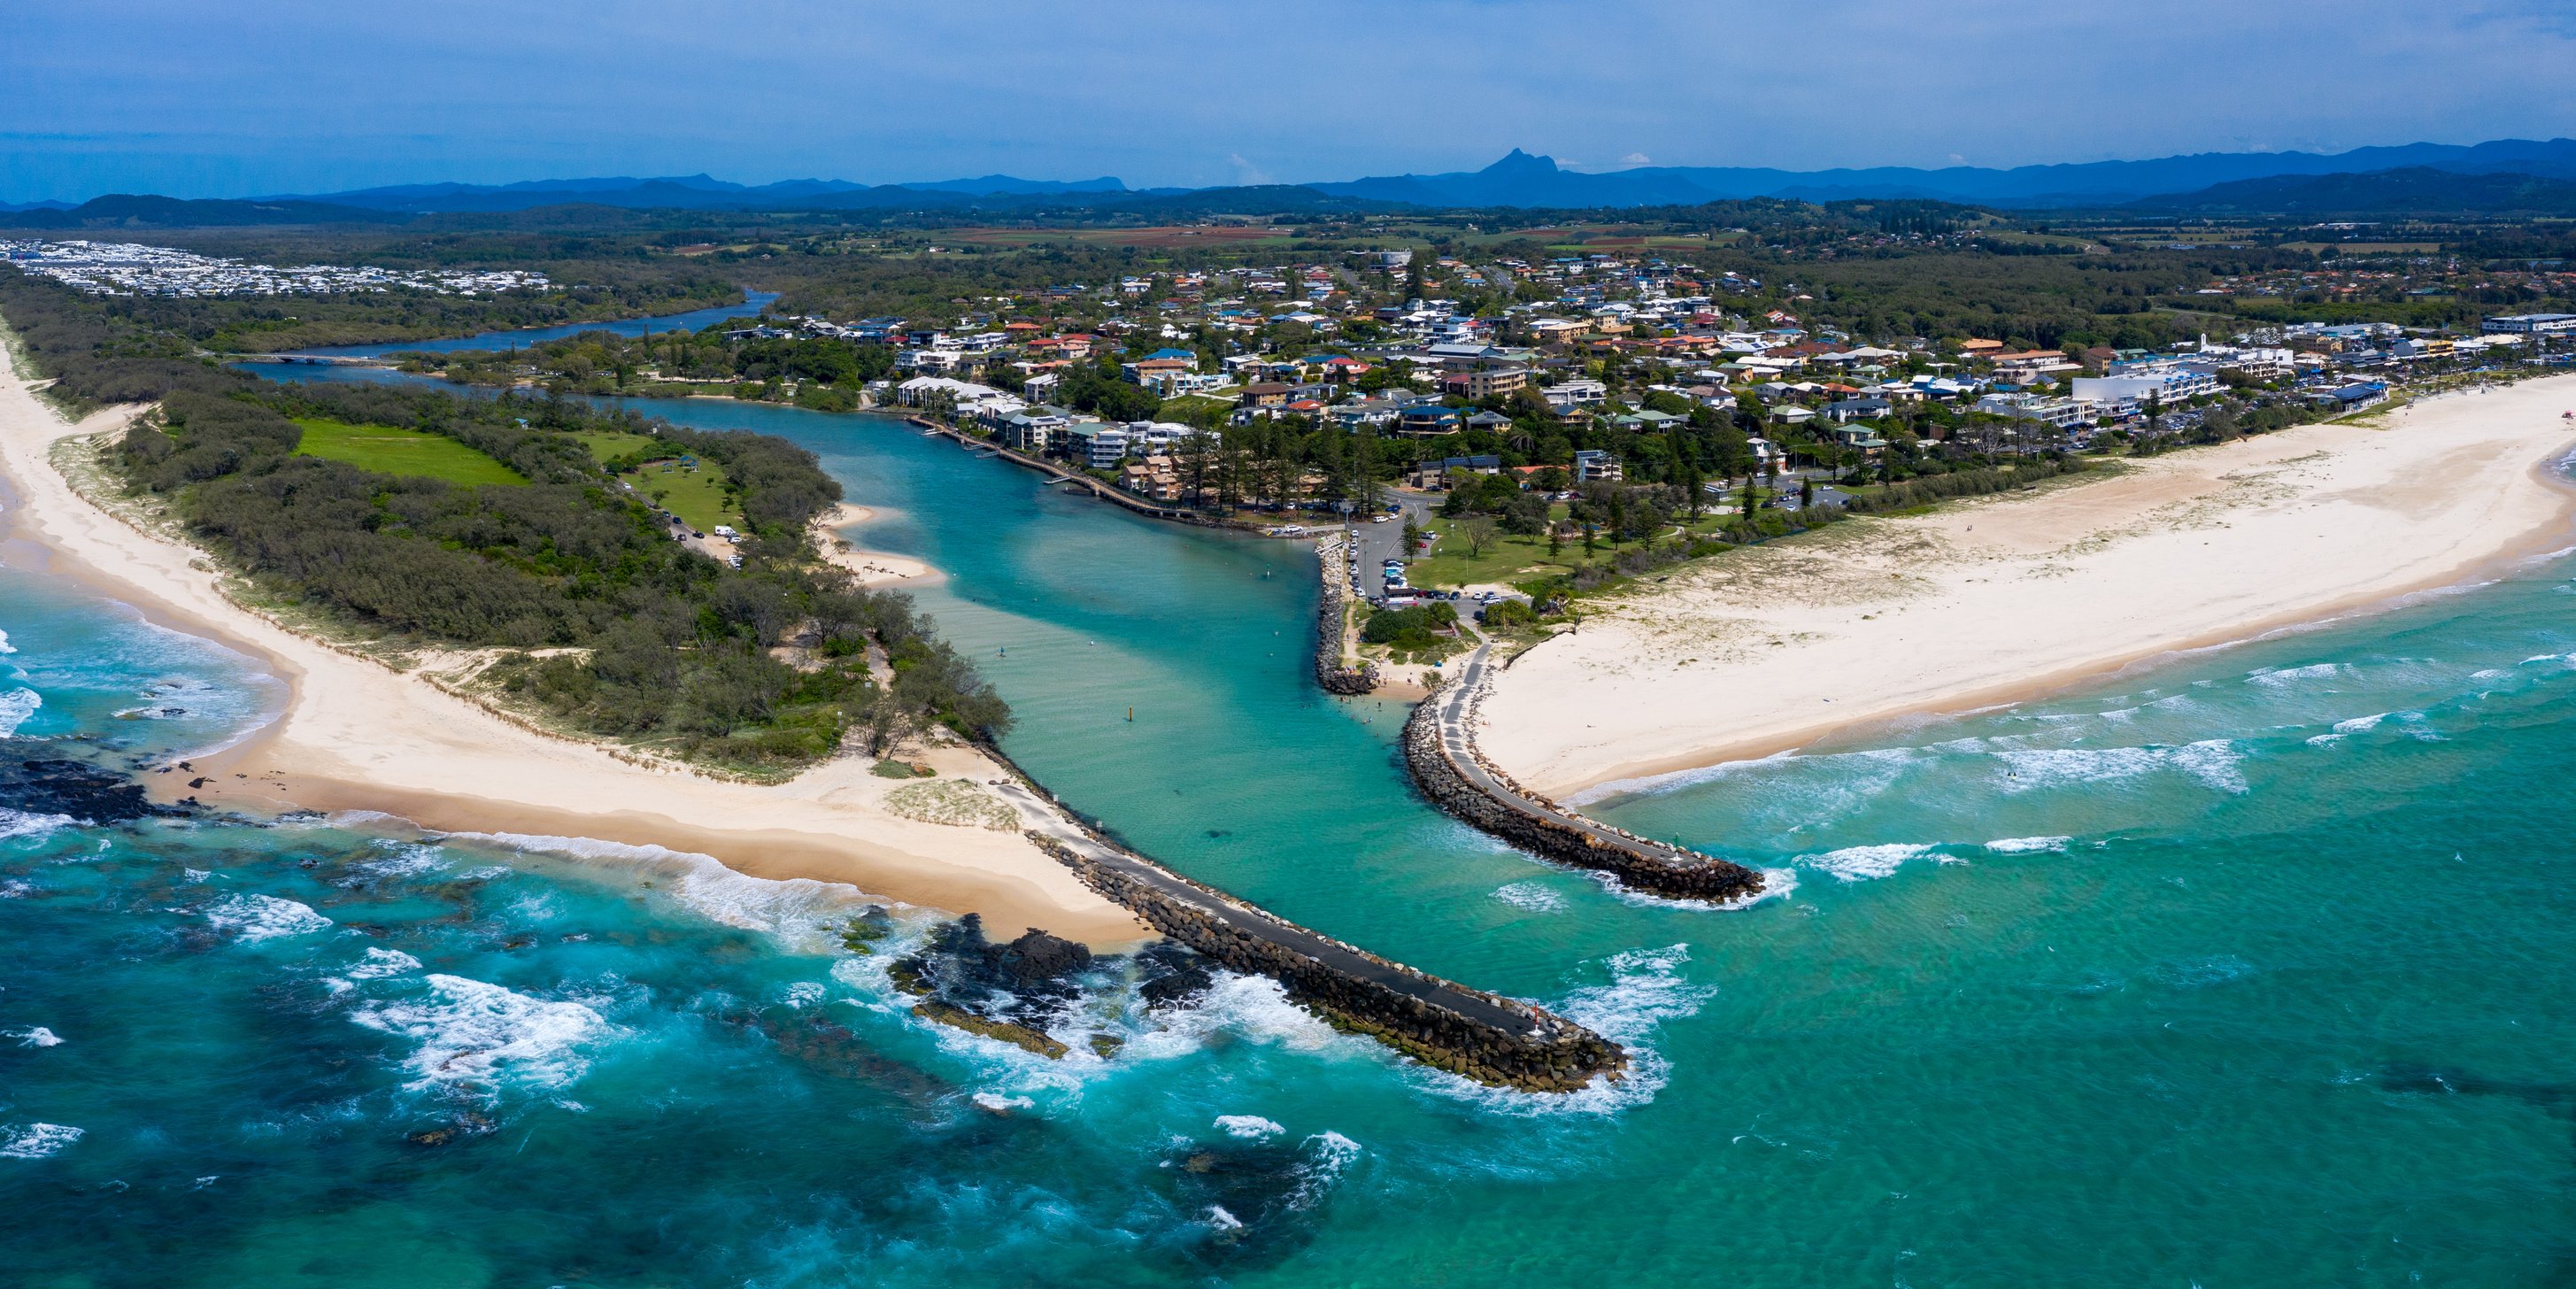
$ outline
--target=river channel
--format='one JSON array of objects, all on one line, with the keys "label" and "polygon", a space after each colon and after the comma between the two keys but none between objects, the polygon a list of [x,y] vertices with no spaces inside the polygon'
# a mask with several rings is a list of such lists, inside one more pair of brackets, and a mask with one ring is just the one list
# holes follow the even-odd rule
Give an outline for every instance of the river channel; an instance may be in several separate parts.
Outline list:
[{"label": "river channel", "polygon": [[[178,1096],[159,1148],[125,1144],[112,1122],[153,1103],[101,1102],[45,1202],[62,1220],[156,1221],[240,1259],[215,1203],[189,1200],[181,1172],[226,1172],[191,1152],[255,1119],[300,1144],[291,1161],[227,1144],[272,1191],[232,1200],[377,1272],[335,1283],[567,1283],[591,1255],[608,1283],[1571,1284],[2415,1283],[2553,1284],[2576,1266],[2576,1080],[2576,851],[2563,838],[2576,778],[2576,589],[2563,562],[2383,617],[2177,661],[2082,693],[1655,784],[1593,807],[1622,826],[1796,877],[1791,893],[1733,913],[1674,909],[1532,861],[1433,812],[1413,794],[1394,752],[1402,705],[1318,694],[1305,664],[1316,580],[1306,546],[1145,520],[880,417],[696,399],[631,404],[695,427],[773,432],[809,447],[874,517],[852,537],[941,571],[915,594],[1015,707],[1008,752],[1065,800],[1163,862],[1337,937],[1472,985],[1535,999],[1635,1047],[1640,1073],[1620,1088],[1555,1099],[1469,1087],[1300,1018],[1259,981],[1238,981],[1175,1034],[1139,1034],[1115,1061],[1052,1063],[913,1023],[830,955],[737,932],[599,870],[525,866],[474,913],[503,932],[582,920],[652,929],[621,959],[592,941],[533,963],[460,942],[428,966],[432,999],[493,979],[516,991],[475,1013],[521,1036],[571,1025],[580,1059],[492,1094],[506,1151],[375,1144],[403,1111],[404,1048],[376,1076],[307,1068],[360,1037],[454,1026],[420,998],[257,1016],[269,1076],[338,1089],[253,1113],[249,1084]],[[720,997],[847,1006],[855,1046],[836,1071],[754,1050],[707,1021]],[[145,1009],[150,970],[82,968],[67,950],[23,974],[86,978],[102,1018]],[[11,1120],[30,1120],[63,1047],[0,1056]],[[325,932],[280,933],[201,956],[289,977],[327,969],[271,960]],[[1,996],[15,1025],[75,994],[48,986]],[[283,866],[264,889],[354,923]],[[168,1175],[162,1199],[59,1190]],[[396,1255],[465,1277],[403,1279]],[[363,369],[301,369],[297,379],[383,379]],[[139,1253],[169,1283],[217,1282]]]}]

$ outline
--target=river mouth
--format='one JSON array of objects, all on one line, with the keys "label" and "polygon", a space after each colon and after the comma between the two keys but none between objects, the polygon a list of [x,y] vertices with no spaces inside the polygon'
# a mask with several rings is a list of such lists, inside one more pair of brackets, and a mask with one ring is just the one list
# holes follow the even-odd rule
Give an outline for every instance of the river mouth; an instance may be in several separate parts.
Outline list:
[{"label": "river mouth", "polygon": [[[147,1218],[229,1258],[240,1235],[182,1206],[195,1179],[249,1162],[299,1198],[268,1239],[367,1236],[413,1251],[449,1230],[506,1251],[507,1209],[573,1210],[564,1236],[494,1255],[525,1279],[563,1280],[576,1251],[645,1249],[684,1276],[828,1284],[858,1264],[883,1284],[985,1279],[1393,1284],[1489,1276],[1498,1257],[1529,1278],[1708,1276],[1705,1240],[1673,1238],[1673,1225],[1751,1233],[1726,1254],[1743,1282],[2335,1278],[2364,1263],[2454,1283],[2520,1283],[2564,1255],[2565,1053],[2561,981],[2576,958],[2564,822],[2576,762],[2576,592],[2562,560],[2492,587],[2027,705],[1661,784],[1597,807],[1653,835],[1795,878],[1787,896],[1735,912],[1676,910],[1518,854],[1429,810],[1394,753],[1405,705],[1315,692],[1312,558],[1296,544],[1179,528],[1066,495],[882,419],[717,401],[638,401],[645,412],[796,439],[881,514],[857,531],[947,576],[917,593],[945,635],[978,658],[1023,716],[1006,750],[1057,794],[1180,871],[1424,970],[1537,999],[1639,1052],[1639,1072],[1613,1098],[1492,1093],[1387,1059],[1289,1006],[1260,980],[1221,981],[1177,1036],[1062,1061],[893,1022],[837,958],[787,953],[653,893],[534,882],[394,950],[529,999],[486,1009],[533,1022],[577,1001],[621,1032],[544,1095],[506,1089],[491,1132],[445,1104],[413,1122],[387,1109],[430,1040],[368,1028],[279,983],[343,973],[272,956],[296,935],[209,941],[165,927],[146,906],[188,909],[184,871],[231,873],[235,894],[298,900],[343,926],[366,920],[303,897],[322,843],[180,830],[244,861],[214,866],[134,832],[67,839],[9,856],[27,899],[69,911],[95,872],[81,857],[106,842],[140,892],[115,921],[0,900],[19,944],[65,943],[0,997],[0,1027],[46,1027],[61,1046],[12,1048],[10,1123],[86,1127],[43,1164],[87,1169],[47,1194],[46,1223],[136,1230]],[[89,1050],[129,1074],[152,1068],[62,1017],[109,1006],[164,1010],[183,985],[225,1002],[231,1033],[184,1051],[275,1054],[285,1092],[176,1090],[177,1168],[111,1150],[118,1109],[36,1063]],[[369,1004],[455,1016],[421,971]],[[183,957],[116,977],[125,949],[169,937]],[[447,1144],[409,1145],[403,1135],[453,1123]],[[634,957],[580,958],[614,936]]]}]

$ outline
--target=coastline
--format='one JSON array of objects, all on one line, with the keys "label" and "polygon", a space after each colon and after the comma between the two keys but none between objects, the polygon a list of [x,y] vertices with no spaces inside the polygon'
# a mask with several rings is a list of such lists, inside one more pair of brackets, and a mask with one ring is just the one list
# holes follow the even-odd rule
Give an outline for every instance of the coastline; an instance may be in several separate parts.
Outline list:
[{"label": "coastline", "polygon": [[2161,659],[2384,609],[2431,592],[2473,583],[2570,544],[2576,489],[2552,470],[2576,442],[2576,427],[2558,414],[2576,404],[2576,375],[2398,408],[2367,425],[2321,423],[2133,463],[2118,477],[1951,505],[1928,515],[1855,521],[1797,543],[1740,552],[1603,606],[1577,630],[1534,647],[1499,675],[1478,742],[1488,756],[1537,790],[1574,802],[1650,788],[1655,780],[1921,718],[2026,702]]},{"label": "coastline", "polygon": [[858,546],[841,534],[879,516],[880,510],[844,502],[817,521],[815,537],[819,557],[854,574],[860,585],[873,589],[924,584],[939,580],[940,572],[921,560]]},{"label": "coastline", "polygon": [[[85,499],[50,459],[58,440],[116,430],[142,409],[113,407],[70,425],[28,391],[10,354],[0,350],[0,468],[16,497],[8,537],[43,549],[46,569],[134,607],[152,621],[213,639],[262,662],[285,685],[286,698],[275,720],[220,751],[148,782],[155,796],[262,814],[288,810],[379,811],[436,831],[508,832],[584,838],[702,853],[751,876],[843,882],[871,895],[956,913],[977,912],[1002,934],[1027,925],[1111,951],[1155,938],[1134,916],[1087,889],[1067,869],[1020,834],[919,822],[893,814],[883,800],[898,784],[874,775],[860,758],[838,757],[775,786],[718,780],[526,725],[433,682],[423,669],[405,673],[289,628],[229,599],[213,563],[200,552],[143,531]],[[973,747],[939,744],[919,754],[944,776],[987,782],[1009,777],[1001,767]],[[902,557],[866,556],[882,567]]]}]

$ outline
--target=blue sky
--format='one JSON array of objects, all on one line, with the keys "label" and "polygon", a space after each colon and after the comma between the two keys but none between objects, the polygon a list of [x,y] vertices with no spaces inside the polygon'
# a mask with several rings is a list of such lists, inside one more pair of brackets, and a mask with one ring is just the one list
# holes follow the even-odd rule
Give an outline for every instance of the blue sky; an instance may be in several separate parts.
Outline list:
[{"label": "blue sky", "polygon": [[0,9],[0,200],[79,199],[117,190],[234,197],[424,181],[700,173],[751,183],[808,176],[895,183],[1002,172],[1056,180],[1114,174],[1137,186],[1316,180],[1481,167],[1516,145],[1589,170],[1631,165],[2009,165],[2232,151],[2575,135],[2576,10],[2562,3],[2184,0],[2151,5],[1813,0],[1787,5],[1688,0],[1409,0],[876,3],[869,0],[636,0],[575,6],[471,0],[199,2],[163,0],[19,0]]}]

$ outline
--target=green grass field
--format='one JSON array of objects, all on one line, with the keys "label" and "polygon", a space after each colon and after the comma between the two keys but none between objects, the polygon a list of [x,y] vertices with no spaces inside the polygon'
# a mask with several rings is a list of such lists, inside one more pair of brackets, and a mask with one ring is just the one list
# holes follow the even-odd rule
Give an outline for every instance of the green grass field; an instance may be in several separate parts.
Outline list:
[{"label": "green grass field", "polygon": [[724,492],[726,476],[721,467],[701,457],[694,471],[685,470],[676,459],[651,463],[621,477],[632,483],[640,493],[655,499],[698,531],[706,532],[721,524],[739,526],[739,513]]},{"label": "green grass field", "polygon": [[597,433],[580,433],[573,435],[586,446],[595,460],[603,464],[613,459],[640,451],[649,453],[661,447],[661,441],[651,436],[634,434],[601,432]]},{"label": "green grass field", "polygon": [[[682,467],[676,457],[647,462],[642,468],[619,475],[644,495],[658,501],[698,531],[706,532],[721,524],[739,526],[739,512],[725,496],[726,474],[721,466],[700,457],[693,471]],[[576,434],[596,461],[603,463],[640,452],[648,454],[669,449],[663,441],[646,435],[601,432]]]},{"label": "green grass field", "polygon": [[328,419],[300,419],[295,422],[305,431],[295,454],[337,460],[384,474],[428,477],[462,485],[525,485],[528,481],[512,468],[455,440],[424,432],[382,425],[353,425]]}]

